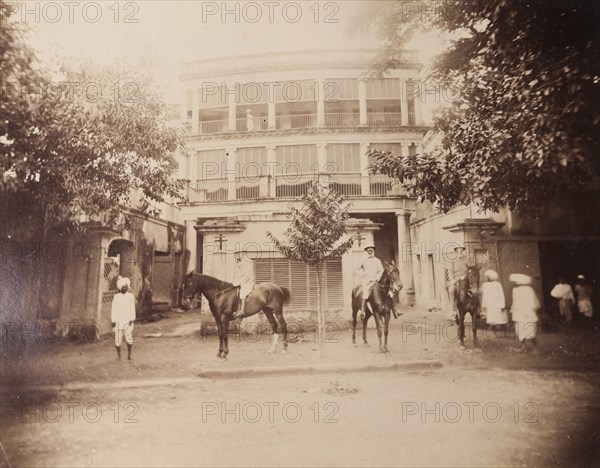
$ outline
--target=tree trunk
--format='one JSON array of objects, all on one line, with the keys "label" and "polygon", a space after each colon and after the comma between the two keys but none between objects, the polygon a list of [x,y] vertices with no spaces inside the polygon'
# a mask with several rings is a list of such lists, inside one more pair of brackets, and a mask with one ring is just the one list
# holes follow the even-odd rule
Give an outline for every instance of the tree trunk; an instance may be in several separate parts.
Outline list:
[{"label": "tree trunk", "polygon": [[323,279],[322,270],[322,265],[320,264],[316,266],[317,274],[317,295],[318,307],[317,309],[318,327],[319,358],[324,358],[324,317],[322,305],[322,277]]}]

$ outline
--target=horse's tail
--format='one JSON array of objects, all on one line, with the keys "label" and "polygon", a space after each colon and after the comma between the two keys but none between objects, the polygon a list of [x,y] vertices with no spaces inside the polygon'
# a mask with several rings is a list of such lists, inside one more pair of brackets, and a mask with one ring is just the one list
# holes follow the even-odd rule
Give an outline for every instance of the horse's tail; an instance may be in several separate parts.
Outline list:
[{"label": "horse's tail", "polygon": [[288,288],[282,287],[280,287],[283,293],[283,302],[288,304],[291,299],[291,294]]}]

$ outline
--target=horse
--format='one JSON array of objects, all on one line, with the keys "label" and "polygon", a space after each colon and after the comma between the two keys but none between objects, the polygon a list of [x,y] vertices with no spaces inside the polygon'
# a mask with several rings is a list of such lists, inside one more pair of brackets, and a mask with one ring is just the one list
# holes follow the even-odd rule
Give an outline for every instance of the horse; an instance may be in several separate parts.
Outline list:
[{"label": "horse", "polygon": [[[216,322],[219,336],[219,351],[216,358],[226,359],[229,352],[228,343],[229,322],[235,319],[234,315],[238,305],[238,288],[232,284],[207,275],[190,272],[184,277],[181,304],[185,310],[191,308],[191,299],[198,294],[204,295],[208,302]],[[261,311],[265,314],[271,326],[273,333],[273,342],[268,352],[273,353],[276,349],[279,339],[279,333],[283,333],[283,345],[282,354],[287,352],[287,325],[282,312],[283,304],[289,301],[290,295],[288,290],[273,283],[263,282],[255,285],[250,295],[246,298],[244,316],[249,317]]]},{"label": "horse", "polygon": [[459,279],[454,290],[454,295],[458,310],[458,314],[456,318],[456,323],[458,326],[458,337],[460,341],[460,347],[464,349],[464,342],[465,330],[464,320],[467,312],[471,313],[472,321],[473,342],[474,346],[478,346],[477,335],[477,321],[480,315],[480,278],[479,269],[474,266],[469,266],[466,275]]},{"label": "horse", "polygon": [[[402,287],[399,277],[399,272],[393,262],[389,264],[386,263],[384,271],[380,279],[372,288],[370,296],[367,301],[366,312],[364,318],[362,318],[363,326],[363,340],[364,346],[369,347],[366,336],[366,328],[369,318],[373,315],[375,319],[379,341],[379,349],[381,353],[389,353],[387,345],[390,316],[392,311],[396,317],[396,308],[399,302],[399,293]],[[352,340],[353,346],[356,346],[355,336],[357,320],[357,314],[361,310],[362,300],[362,284],[353,288],[352,295]],[[382,344],[382,323],[384,330],[384,341]],[[367,306],[371,304],[371,309]]]}]

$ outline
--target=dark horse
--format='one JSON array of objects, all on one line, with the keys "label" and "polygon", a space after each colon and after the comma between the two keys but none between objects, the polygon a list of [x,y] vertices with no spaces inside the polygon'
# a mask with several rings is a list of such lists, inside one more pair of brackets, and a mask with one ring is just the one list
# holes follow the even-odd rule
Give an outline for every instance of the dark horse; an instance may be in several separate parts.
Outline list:
[{"label": "dark horse", "polygon": [[[182,296],[182,308],[187,309],[191,308],[191,299],[198,294],[204,295],[208,301],[212,313],[217,325],[219,337],[219,351],[216,357],[225,359],[229,351],[228,342],[229,322],[233,320],[238,304],[238,288],[227,282],[205,275],[191,272],[184,277]],[[263,282],[255,285],[251,293],[246,300],[244,314],[247,317],[263,311],[273,329],[273,343],[268,352],[273,353],[277,347],[280,331],[283,335],[283,353],[287,352],[287,326],[282,313],[283,304],[290,299],[289,291],[273,283]]]},{"label": "dark horse", "polygon": [[458,327],[458,337],[460,341],[460,346],[464,348],[465,327],[464,322],[465,316],[468,311],[471,315],[472,319],[473,345],[477,347],[477,323],[480,313],[480,293],[479,295],[480,278],[479,269],[474,266],[469,266],[466,274],[463,278],[459,279],[454,290],[455,298],[458,310],[458,314],[456,321]]},{"label": "dark horse", "polygon": [[[386,265],[384,271],[379,281],[372,288],[370,297],[367,301],[366,313],[362,320],[363,324],[363,342],[365,346],[368,346],[366,335],[366,328],[369,318],[374,315],[377,328],[377,332],[379,340],[379,348],[381,353],[389,353],[387,345],[390,317],[392,312],[396,315],[395,310],[399,302],[399,293],[402,288],[399,278],[399,272],[393,263]],[[356,347],[355,336],[357,320],[357,315],[361,309],[362,301],[362,284],[354,288],[352,292],[352,343]],[[382,324],[383,326],[384,341],[382,344]]]}]

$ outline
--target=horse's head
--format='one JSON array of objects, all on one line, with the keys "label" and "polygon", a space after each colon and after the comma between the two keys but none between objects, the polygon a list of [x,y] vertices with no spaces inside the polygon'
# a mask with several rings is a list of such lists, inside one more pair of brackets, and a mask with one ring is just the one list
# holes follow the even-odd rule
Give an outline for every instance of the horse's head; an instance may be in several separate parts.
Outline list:
[{"label": "horse's head", "polygon": [[476,266],[469,266],[467,270],[466,276],[468,284],[468,288],[474,295],[479,294],[480,279],[480,275],[479,270]]},{"label": "horse's head", "polygon": [[384,273],[382,277],[383,282],[388,291],[388,295],[392,300],[394,309],[398,308],[400,301],[400,292],[403,286],[400,280],[400,275],[399,270],[395,264],[393,260],[391,263],[385,263]]},{"label": "horse's head", "polygon": [[184,277],[182,288],[181,299],[181,305],[184,310],[187,310],[193,307],[192,300],[196,295],[202,293],[202,286],[199,275],[195,275],[192,271]]}]

